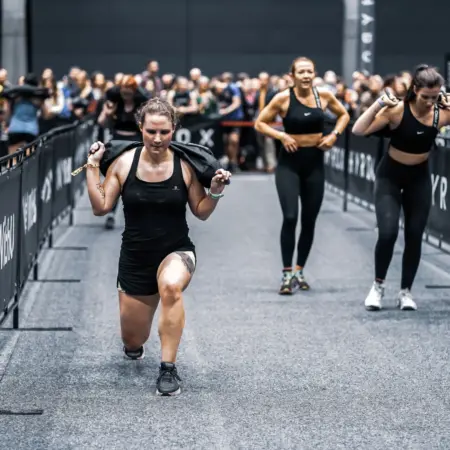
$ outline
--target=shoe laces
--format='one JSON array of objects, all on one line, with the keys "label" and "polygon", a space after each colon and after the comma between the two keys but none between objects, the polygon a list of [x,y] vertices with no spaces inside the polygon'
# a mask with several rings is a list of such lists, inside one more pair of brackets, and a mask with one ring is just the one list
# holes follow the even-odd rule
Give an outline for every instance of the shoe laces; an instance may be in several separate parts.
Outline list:
[{"label": "shoe laces", "polygon": [[284,283],[288,282],[292,279],[292,275],[293,276],[291,272],[286,272],[288,271],[284,272],[283,272],[282,276],[282,280]]},{"label": "shoe laces", "polygon": [[383,284],[376,282],[375,282],[373,286],[373,287],[378,294],[382,295],[384,294],[384,290],[385,288]]},{"label": "shoe laces", "polygon": [[298,271],[294,273],[294,275],[297,279],[297,280],[301,282],[305,282],[305,277],[303,273],[304,272]]},{"label": "shoe laces", "polygon": [[171,368],[173,369],[161,369],[160,372],[157,382],[159,383],[161,381],[167,382],[171,382],[173,378],[178,379],[176,380],[181,381],[181,379],[178,374],[176,368]]},{"label": "shoe laces", "polygon": [[403,300],[413,301],[413,297],[411,293],[408,289],[405,289],[400,291],[400,298]]}]

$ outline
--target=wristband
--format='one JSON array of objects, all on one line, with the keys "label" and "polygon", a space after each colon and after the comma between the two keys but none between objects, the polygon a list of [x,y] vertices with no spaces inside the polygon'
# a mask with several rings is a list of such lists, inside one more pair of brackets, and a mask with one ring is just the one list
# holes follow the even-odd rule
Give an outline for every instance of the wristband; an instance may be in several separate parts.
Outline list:
[{"label": "wristband", "polygon": [[378,103],[382,108],[386,106],[386,104],[380,97],[377,101]]},{"label": "wristband", "polygon": [[223,193],[219,194],[215,194],[211,192],[209,188],[208,187],[207,195],[213,199],[219,199],[223,197],[224,197],[224,194]]},{"label": "wristband", "polygon": [[337,130],[333,130],[332,133],[336,135],[336,137],[340,136],[342,134]]},{"label": "wristband", "polygon": [[84,165],[77,169],[72,172],[71,173],[72,176],[76,176],[78,174],[83,170],[89,167],[92,168],[99,168],[100,166],[100,164],[99,163],[95,164],[89,162],[89,159],[88,162]]}]

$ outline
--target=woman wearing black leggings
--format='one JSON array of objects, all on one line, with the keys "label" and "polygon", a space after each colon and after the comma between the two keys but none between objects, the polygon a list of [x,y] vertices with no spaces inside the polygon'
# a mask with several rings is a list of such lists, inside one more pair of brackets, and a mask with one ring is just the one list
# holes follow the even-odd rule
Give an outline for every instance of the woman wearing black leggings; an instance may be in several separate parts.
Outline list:
[{"label": "woman wearing black leggings", "polygon": [[[281,247],[283,271],[279,294],[291,295],[296,288],[307,290],[309,286],[304,277],[303,270],[312,246],[316,220],[322,204],[324,192],[324,152],[332,147],[349,122],[349,116],[344,107],[330,91],[319,91],[311,86],[315,75],[315,65],[309,58],[299,57],[292,63],[291,70],[294,86],[277,94],[261,112],[255,123],[255,129],[264,135],[280,140],[283,146],[281,150],[275,176],[276,186],[283,215],[283,222],[281,232]],[[328,107],[337,117],[336,127],[331,134],[324,136],[324,111]],[[296,229],[298,218],[299,196],[302,204],[301,219],[301,230],[297,248],[297,263],[294,269],[292,266],[293,256],[296,244]],[[284,133],[270,126],[279,114],[283,119]]]},{"label": "woman wearing black leggings", "polygon": [[352,130],[355,135],[368,135],[386,127],[390,128],[391,139],[388,152],[384,155],[376,170],[375,193],[375,205],[378,228],[378,239],[375,249],[375,281],[365,301],[365,307],[369,310],[381,310],[385,287],[384,282],[392,257],[399,229],[400,210],[403,208],[405,226],[404,231],[405,244],[402,265],[401,289],[398,295],[397,304],[401,310],[416,310],[417,308],[410,291],[414,281],[421,257],[422,236],[427,223],[431,202],[431,177],[428,162],[429,155],[440,127],[450,124],[450,113],[446,95],[441,94],[441,88],[444,83],[442,76],[432,67],[421,65],[416,69],[413,80],[405,98],[401,101],[388,95],[384,95],[373,104],[356,122]]}]

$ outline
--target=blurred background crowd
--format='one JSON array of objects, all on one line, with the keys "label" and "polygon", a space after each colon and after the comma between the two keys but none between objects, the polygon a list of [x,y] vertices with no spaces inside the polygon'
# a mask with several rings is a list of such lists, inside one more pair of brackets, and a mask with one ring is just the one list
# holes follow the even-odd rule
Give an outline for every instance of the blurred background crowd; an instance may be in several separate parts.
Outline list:
[{"label": "blurred background crowd", "polygon": [[[96,115],[100,127],[111,132],[113,136],[138,136],[138,130],[134,122],[134,113],[145,100],[157,96],[165,98],[175,106],[180,117],[219,117],[226,121],[237,121],[236,126],[226,128],[226,155],[231,155],[231,170],[250,169],[249,160],[255,161],[252,169],[272,172],[276,164],[276,144],[269,138],[259,136],[253,129],[251,123],[261,110],[277,93],[291,86],[292,81],[289,73],[271,73],[263,72],[256,74],[226,72],[213,75],[203,73],[201,68],[192,68],[189,73],[183,75],[161,71],[158,61],[152,59],[141,73],[133,74],[116,73],[112,78],[99,71],[89,73],[82,68],[73,66],[64,76],[58,76],[48,67],[40,74],[27,74],[16,80],[9,80],[7,69],[0,69],[0,126],[4,152],[12,153],[54,127],[66,124],[92,114]],[[411,74],[408,70],[383,76],[370,74],[359,71],[353,73],[352,84],[348,85],[334,72],[330,70],[314,78],[314,86],[332,91],[345,107],[354,120],[378,98],[382,90],[389,86],[399,99],[405,95],[411,80]],[[27,86],[31,94],[8,95],[8,91],[17,86]],[[448,130],[440,130],[444,134],[448,134]],[[334,116],[328,111],[331,120]]]}]

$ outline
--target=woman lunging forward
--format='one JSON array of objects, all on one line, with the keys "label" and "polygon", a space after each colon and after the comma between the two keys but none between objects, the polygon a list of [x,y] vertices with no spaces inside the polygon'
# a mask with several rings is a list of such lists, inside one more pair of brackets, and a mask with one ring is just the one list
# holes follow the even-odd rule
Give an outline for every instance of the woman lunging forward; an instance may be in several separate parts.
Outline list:
[{"label": "woman lunging forward", "polygon": [[145,103],[139,113],[138,123],[141,129],[144,146],[131,149],[118,156],[109,168],[103,186],[100,181],[99,165],[106,148],[101,142],[92,145],[87,175],[88,191],[94,214],[99,216],[107,214],[113,208],[120,195],[123,203],[125,222],[118,269],[117,286],[119,293],[121,327],[125,356],[134,359],[141,359],[144,354],[144,345],[149,336],[154,314],[161,300],[161,310],[159,325],[159,334],[161,342],[161,366],[155,389],[159,395],[175,395],[180,393],[180,378],[175,365],[176,357],[184,326],[185,318],[182,294],[191,281],[196,265],[195,247],[190,238],[186,217],[186,204],[188,204],[193,214],[201,220],[206,220],[213,212],[231,174],[219,168],[212,180],[207,194],[192,168],[173,151],[170,146],[176,123],[176,117],[173,107],[167,102],[156,98]]}]

